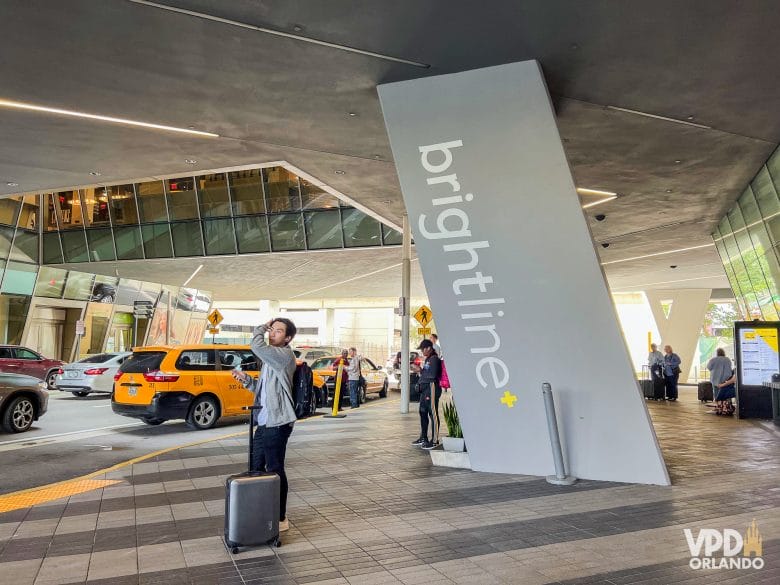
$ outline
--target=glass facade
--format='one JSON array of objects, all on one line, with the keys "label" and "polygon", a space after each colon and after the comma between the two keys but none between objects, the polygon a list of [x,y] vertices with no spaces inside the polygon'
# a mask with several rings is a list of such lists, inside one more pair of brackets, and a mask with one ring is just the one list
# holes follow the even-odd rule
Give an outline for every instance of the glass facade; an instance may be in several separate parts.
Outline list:
[{"label": "glass facade", "polygon": [[743,192],[736,203],[719,223],[713,238],[743,318],[747,319],[780,320],[780,148],[774,153]]}]

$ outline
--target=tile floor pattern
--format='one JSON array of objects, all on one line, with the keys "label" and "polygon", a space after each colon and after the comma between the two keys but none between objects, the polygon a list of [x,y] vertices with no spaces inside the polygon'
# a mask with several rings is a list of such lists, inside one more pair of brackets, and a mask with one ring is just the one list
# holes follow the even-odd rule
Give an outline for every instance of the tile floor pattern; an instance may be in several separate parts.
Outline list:
[{"label": "tile floor pattern", "polygon": [[[260,546],[231,556],[222,543],[224,478],[246,466],[246,440],[235,438],[178,450],[106,475],[118,484],[31,508],[0,514],[0,585],[87,583],[91,585],[188,584],[402,584],[605,583],[618,584],[779,583],[780,574],[780,430],[770,424],[715,417],[684,388],[680,403],[650,403],[650,411],[675,485],[669,488],[582,480],[571,487],[555,487],[536,477],[489,474],[432,467],[427,453],[409,445],[418,428],[417,414],[399,415],[397,399],[373,403],[343,419],[312,419],[297,425],[288,452],[291,528],[279,550]],[[736,528],[741,534],[754,517],[763,535],[763,570],[691,570],[683,528]]]}]

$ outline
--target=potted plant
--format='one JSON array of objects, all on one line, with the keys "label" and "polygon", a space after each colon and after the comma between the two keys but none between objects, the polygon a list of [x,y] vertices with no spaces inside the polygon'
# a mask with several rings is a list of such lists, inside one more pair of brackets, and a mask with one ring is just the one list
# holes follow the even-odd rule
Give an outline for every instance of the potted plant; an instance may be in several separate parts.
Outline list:
[{"label": "potted plant", "polygon": [[448,436],[443,437],[443,446],[445,451],[454,452],[461,452],[465,451],[465,443],[457,411],[453,402],[448,402],[443,406],[442,411],[443,415],[448,431]]}]

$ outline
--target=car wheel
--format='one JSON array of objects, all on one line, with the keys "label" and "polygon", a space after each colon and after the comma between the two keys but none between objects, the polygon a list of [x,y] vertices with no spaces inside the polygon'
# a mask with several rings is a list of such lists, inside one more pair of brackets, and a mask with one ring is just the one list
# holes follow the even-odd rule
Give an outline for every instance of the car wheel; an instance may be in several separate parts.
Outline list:
[{"label": "car wheel", "polygon": [[90,393],[86,391],[75,391],[71,393],[74,394],[72,395],[79,397],[85,397]]},{"label": "car wheel", "polygon": [[195,400],[191,407],[186,421],[189,426],[197,430],[204,430],[213,427],[219,417],[219,406],[215,398],[210,396],[204,396]]},{"label": "car wheel", "polygon": [[11,401],[7,408],[4,412],[2,418],[2,426],[5,431],[14,433],[18,433],[26,431],[31,427],[35,417],[35,407],[31,399],[25,396],[19,396]]},{"label": "car wheel", "polygon": [[57,372],[56,370],[52,370],[47,374],[46,378],[47,388],[51,390],[52,389],[56,389],[56,380]]},{"label": "car wheel", "polygon": [[359,394],[358,399],[359,397],[359,404],[362,404],[366,402],[366,386],[362,385],[360,388]]},{"label": "car wheel", "polygon": [[146,417],[141,419],[145,424],[152,426],[156,426],[162,424],[167,419],[154,418],[150,418]]},{"label": "car wheel", "polygon": [[379,393],[379,398],[383,398],[387,397],[388,393],[388,380],[385,378],[383,386]]}]

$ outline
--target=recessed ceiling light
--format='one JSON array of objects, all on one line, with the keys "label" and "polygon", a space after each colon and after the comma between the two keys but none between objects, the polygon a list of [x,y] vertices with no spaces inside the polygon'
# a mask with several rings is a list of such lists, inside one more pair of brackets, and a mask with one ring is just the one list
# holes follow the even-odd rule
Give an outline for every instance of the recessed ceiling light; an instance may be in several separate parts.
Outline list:
[{"label": "recessed ceiling light", "polygon": [[375,154],[371,156],[375,159],[379,159],[382,157],[378,154]]},{"label": "recessed ceiling light", "polygon": [[666,189],[665,192],[667,193],[671,193],[674,191],[671,189]]},{"label": "recessed ceiling light", "polygon": [[6,182],[7,186],[11,187],[15,187],[18,186],[18,183],[14,182]]},{"label": "recessed ceiling light", "polygon": [[101,173],[96,171],[92,171],[88,173],[92,176],[101,176]]},{"label": "recessed ceiling light", "polygon": [[346,174],[346,172],[342,170],[335,170],[334,173],[338,175],[342,175]]},{"label": "recessed ceiling light", "polygon": [[671,270],[672,269],[676,269],[677,267],[677,265],[670,265]]},{"label": "recessed ceiling light", "polygon": [[356,117],[357,115],[357,113],[355,112],[348,112],[348,116],[352,117]]},{"label": "recessed ceiling light", "polygon": [[58,108],[54,108],[43,106],[8,100],[0,100],[0,107],[19,109],[49,113],[73,117],[83,118],[113,123],[176,132],[192,134],[207,137],[218,137],[218,134],[176,127],[150,123],[127,119]]},{"label": "recessed ceiling light", "polygon": [[677,164],[679,164],[683,161],[679,159],[677,159],[674,162]]},{"label": "recessed ceiling light", "polygon": [[692,115],[688,115],[690,116],[687,116],[687,120],[694,120],[695,118],[696,117]]},{"label": "recessed ceiling light", "polygon": [[197,160],[193,159],[185,159],[184,162],[191,165],[197,164]]},{"label": "recessed ceiling light", "polygon": [[304,29],[304,27],[300,25],[297,24],[293,26],[293,31],[296,32],[302,32]]}]

